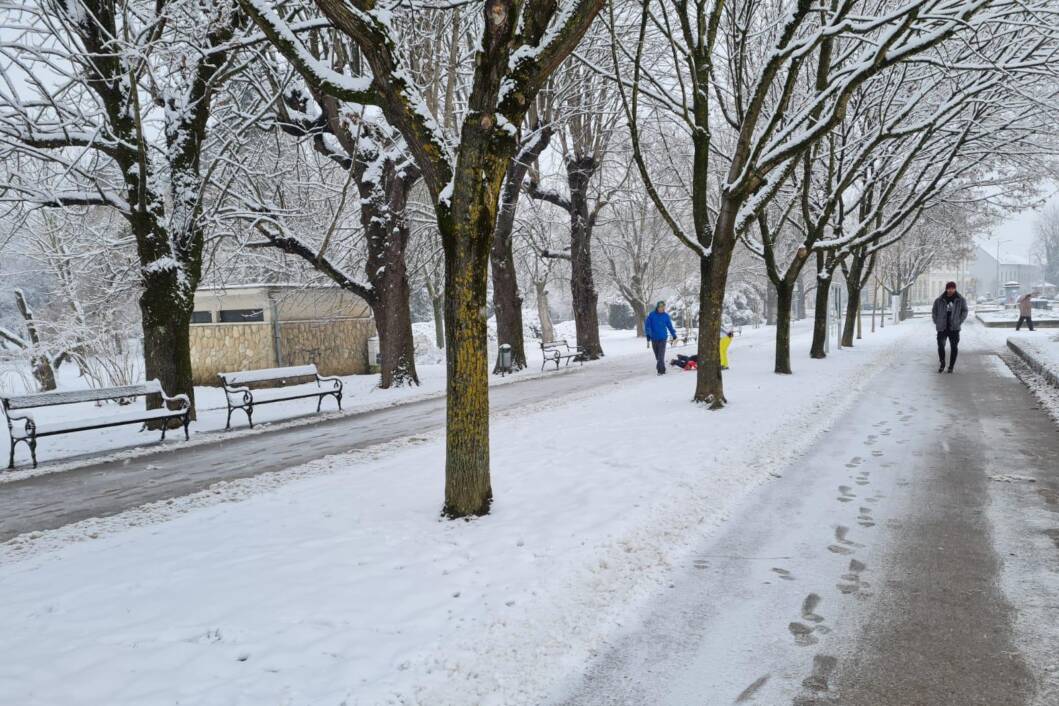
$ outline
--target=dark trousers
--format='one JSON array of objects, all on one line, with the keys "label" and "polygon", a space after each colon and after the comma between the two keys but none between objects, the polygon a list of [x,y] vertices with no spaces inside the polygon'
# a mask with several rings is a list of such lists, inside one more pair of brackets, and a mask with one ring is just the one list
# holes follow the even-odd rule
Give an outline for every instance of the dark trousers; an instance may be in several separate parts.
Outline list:
[{"label": "dark trousers", "polygon": [[666,368],[665,361],[665,355],[667,340],[663,339],[661,340],[652,340],[651,344],[656,360],[656,368],[659,373],[665,373]]},{"label": "dark trousers", "polygon": [[1022,323],[1026,322],[1030,331],[1034,331],[1034,328],[1031,316],[1027,315],[1028,316],[1020,316],[1017,323],[1016,327],[1016,331],[1020,330]]},{"label": "dark trousers", "polygon": [[938,355],[941,366],[944,366],[946,361],[945,348],[945,343],[946,339],[949,341],[951,352],[949,363],[949,369],[954,368],[958,353],[958,346],[960,338],[960,331],[943,331],[937,333]]}]

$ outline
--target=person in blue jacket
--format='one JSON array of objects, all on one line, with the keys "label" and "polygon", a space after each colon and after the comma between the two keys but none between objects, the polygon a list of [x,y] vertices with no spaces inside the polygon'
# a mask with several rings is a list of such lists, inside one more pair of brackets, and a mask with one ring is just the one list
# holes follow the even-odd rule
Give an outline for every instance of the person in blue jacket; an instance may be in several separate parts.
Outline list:
[{"label": "person in blue jacket", "polygon": [[644,323],[644,331],[655,355],[657,374],[662,375],[666,374],[665,357],[667,338],[667,332],[674,342],[677,337],[676,332],[670,317],[665,311],[665,301],[658,301],[655,310],[648,315]]}]

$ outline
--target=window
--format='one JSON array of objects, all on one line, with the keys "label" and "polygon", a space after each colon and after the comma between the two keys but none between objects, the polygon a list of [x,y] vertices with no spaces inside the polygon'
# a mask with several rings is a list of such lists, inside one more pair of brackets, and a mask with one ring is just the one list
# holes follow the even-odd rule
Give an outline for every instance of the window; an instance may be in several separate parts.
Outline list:
[{"label": "window", "polygon": [[260,322],[264,321],[263,314],[263,309],[237,309],[233,310],[222,310],[218,313],[220,322],[229,323]]},{"label": "window", "polygon": [[211,311],[195,311],[192,313],[191,322],[193,324],[198,324],[213,323],[213,315]]}]

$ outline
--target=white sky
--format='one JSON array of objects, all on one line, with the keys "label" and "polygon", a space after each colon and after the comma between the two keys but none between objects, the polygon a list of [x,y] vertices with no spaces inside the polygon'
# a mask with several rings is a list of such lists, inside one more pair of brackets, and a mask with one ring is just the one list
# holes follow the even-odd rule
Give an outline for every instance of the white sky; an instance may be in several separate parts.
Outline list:
[{"label": "white sky", "polygon": [[[1011,216],[1006,220],[996,225],[988,237],[979,239],[979,243],[990,252],[994,252],[998,239],[1001,243],[1000,249],[1002,253],[1008,253],[1025,258],[1029,256],[1029,252],[1034,238],[1034,227],[1042,209],[1028,209]],[[1059,192],[1051,196],[1046,205],[1059,204]]]}]

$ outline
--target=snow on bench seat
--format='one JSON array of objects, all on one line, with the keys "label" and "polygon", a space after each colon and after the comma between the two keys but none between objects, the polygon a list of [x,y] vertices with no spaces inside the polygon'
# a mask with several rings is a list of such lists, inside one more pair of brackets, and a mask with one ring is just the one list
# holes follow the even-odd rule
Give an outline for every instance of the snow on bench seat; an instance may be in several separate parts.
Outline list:
[{"label": "snow on bench seat", "polygon": [[150,394],[162,394],[162,388],[158,380],[151,380],[141,384],[107,388],[95,388],[76,390],[55,391],[33,394],[5,397],[7,409],[14,410],[99,401],[129,398]]},{"label": "snow on bench seat", "polygon": [[[92,430],[135,423],[142,423],[162,419],[177,419],[181,421],[186,440],[192,411],[190,398],[183,394],[168,397],[158,380],[150,380],[141,384],[81,390],[61,391],[12,396],[0,396],[0,405],[7,419],[10,440],[8,469],[14,469],[16,445],[21,442],[29,446],[34,468],[37,467],[37,438],[71,432]],[[24,410],[89,402],[110,401],[124,401],[156,394],[161,397],[162,406],[150,409],[128,407],[123,412],[109,413],[101,408],[84,410],[81,416],[64,420],[38,422],[35,414]],[[165,438],[168,423],[161,425],[161,439]],[[179,409],[170,409],[169,404],[179,404]]]},{"label": "snow on bench seat", "polygon": [[218,374],[227,385],[232,386],[302,377],[315,377],[319,375],[315,364],[263,369],[247,371],[224,372]]}]

